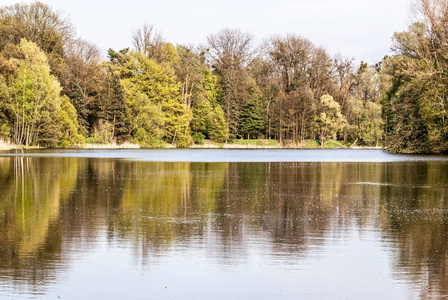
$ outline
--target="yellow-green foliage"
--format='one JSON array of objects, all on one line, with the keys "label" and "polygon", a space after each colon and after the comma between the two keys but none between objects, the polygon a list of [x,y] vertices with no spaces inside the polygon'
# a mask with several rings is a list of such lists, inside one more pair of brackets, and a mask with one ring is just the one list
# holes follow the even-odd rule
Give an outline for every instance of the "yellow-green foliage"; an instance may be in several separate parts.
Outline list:
[{"label": "yellow-green foliage", "polygon": [[321,146],[324,146],[326,142],[330,139],[335,139],[338,133],[343,129],[346,124],[346,118],[342,115],[339,103],[334,100],[333,97],[327,94],[321,97],[321,102],[320,100],[321,108],[320,113],[317,118],[317,122],[320,134]]},{"label": "yellow-green foliage", "polygon": [[[166,63],[159,64],[155,60],[149,59],[141,53],[131,52],[126,61],[121,68],[122,77],[121,81],[125,91],[125,96],[130,110],[131,126],[136,129],[137,140],[144,140],[145,143],[150,143],[150,139],[159,139],[160,135],[159,129],[164,128],[163,136],[166,141],[181,147],[187,147],[191,142],[191,138],[189,130],[189,124],[191,119],[191,115],[187,108],[181,103],[179,92],[180,86],[176,79],[173,69]],[[144,133],[141,128],[142,123],[148,125],[150,123],[155,123],[156,127],[156,132],[150,132],[149,126],[143,126]],[[163,114],[163,120],[159,117],[160,107]]]},{"label": "yellow-green foliage", "polygon": [[191,127],[194,132],[196,137],[201,137],[198,142],[205,138],[208,138],[212,140],[222,142],[228,139],[228,130],[226,124],[224,112],[221,107],[217,102],[216,76],[215,76],[208,71],[203,71],[200,77],[201,87],[197,92],[192,102],[192,109],[193,117],[191,123]]},{"label": "yellow-green foliage", "polygon": [[384,123],[382,119],[382,107],[380,103],[370,102],[372,101],[367,102],[363,100],[352,97],[348,99],[348,105],[350,110],[351,122],[347,123],[346,129],[348,130],[349,134],[353,135],[354,139],[359,140],[365,145],[377,144],[383,135],[383,129]]},{"label": "yellow-green foliage", "polygon": [[61,97],[62,103],[61,108],[59,114],[60,119],[59,119],[64,135],[60,143],[60,146],[65,147],[69,146],[72,144],[85,144],[85,139],[82,135],[78,133],[79,131],[79,124],[77,118],[77,113],[75,107],[71,103],[69,97],[65,96]]},{"label": "yellow-green foliage", "polygon": [[7,109],[15,116],[13,120],[14,126],[13,138],[15,143],[19,145],[24,144],[27,146],[33,144],[41,144],[50,146],[54,146],[63,140],[65,144],[73,138],[78,142],[82,139],[78,134],[79,127],[75,109],[70,103],[68,98],[61,98],[60,94],[62,89],[56,77],[52,75],[46,54],[34,43],[26,40],[23,38],[16,48],[21,58],[11,58],[10,63],[16,66],[16,77],[13,83],[9,87],[9,96],[5,97]]}]

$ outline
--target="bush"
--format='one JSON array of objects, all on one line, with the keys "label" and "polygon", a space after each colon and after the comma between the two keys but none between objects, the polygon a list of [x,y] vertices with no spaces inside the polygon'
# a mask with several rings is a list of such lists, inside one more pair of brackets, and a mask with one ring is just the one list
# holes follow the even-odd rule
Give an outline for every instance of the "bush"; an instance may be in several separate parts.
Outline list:
[{"label": "bush", "polygon": [[192,135],[193,141],[195,144],[202,145],[204,144],[205,135],[201,132],[194,132]]}]

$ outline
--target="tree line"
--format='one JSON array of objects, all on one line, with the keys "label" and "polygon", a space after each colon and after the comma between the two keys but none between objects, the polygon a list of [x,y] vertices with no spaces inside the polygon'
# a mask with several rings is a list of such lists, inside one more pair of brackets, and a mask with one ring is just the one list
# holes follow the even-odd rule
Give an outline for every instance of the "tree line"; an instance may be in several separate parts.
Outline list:
[{"label": "tree line", "polygon": [[448,66],[445,48],[448,35],[446,28],[448,0],[419,0],[414,2],[415,22],[406,32],[394,34],[393,41],[394,54],[373,65],[362,62],[358,64],[352,59],[339,54],[333,57],[325,50],[304,37],[293,34],[272,36],[256,46],[252,34],[227,28],[208,36],[203,46],[172,45],[152,26],[144,25],[132,33],[132,46],[125,49],[109,49],[105,59],[95,45],[77,37],[74,27],[64,15],[43,3],[17,4],[0,8],[0,138],[9,139],[18,145],[39,145],[49,147],[68,147],[75,144],[92,143],[137,143],[146,147],[157,147],[169,144],[184,148],[207,139],[220,142],[238,139],[275,139],[280,142],[298,145],[308,139],[319,140],[322,146],[333,138],[351,145],[381,145],[394,152],[444,153],[448,152],[445,83]]}]

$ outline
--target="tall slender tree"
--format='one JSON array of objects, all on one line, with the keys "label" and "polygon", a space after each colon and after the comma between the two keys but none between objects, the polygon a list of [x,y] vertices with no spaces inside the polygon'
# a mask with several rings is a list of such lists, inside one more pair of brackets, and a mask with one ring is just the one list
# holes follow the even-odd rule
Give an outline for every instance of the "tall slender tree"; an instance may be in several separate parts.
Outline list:
[{"label": "tall slender tree", "polygon": [[251,95],[248,89],[249,82],[248,77],[247,66],[250,61],[252,56],[251,47],[253,36],[248,33],[243,33],[239,30],[223,29],[218,34],[207,36],[207,41],[210,48],[209,53],[213,68],[217,75],[219,84],[222,90],[222,105],[224,110],[230,138],[235,138],[239,136],[239,131],[240,113],[242,109],[248,101]]}]

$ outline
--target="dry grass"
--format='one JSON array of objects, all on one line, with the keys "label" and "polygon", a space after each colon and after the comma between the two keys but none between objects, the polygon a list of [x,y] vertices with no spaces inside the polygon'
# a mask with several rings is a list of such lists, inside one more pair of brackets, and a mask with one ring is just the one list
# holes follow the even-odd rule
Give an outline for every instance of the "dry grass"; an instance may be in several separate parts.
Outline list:
[{"label": "dry grass", "polygon": [[280,148],[280,146],[272,145],[262,145],[254,143],[242,144],[236,144],[226,143],[228,144],[224,144],[222,148],[227,149],[263,149],[276,148]]},{"label": "dry grass", "polygon": [[15,149],[18,147],[14,144],[13,144],[8,140],[0,139],[0,150],[8,150]]},{"label": "dry grass", "polygon": [[206,140],[208,141],[203,141],[203,144],[194,144],[188,147],[188,148],[195,149],[214,149],[223,148],[223,146],[222,144],[210,141]]},{"label": "dry grass", "polygon": [[94,144],[76,145],[78,147],[84,149],[137,149],[141,148],[140,145],[137,144],[127,143],[126,142],[122,144],[114,144],[116,143],[108,144]]}]

